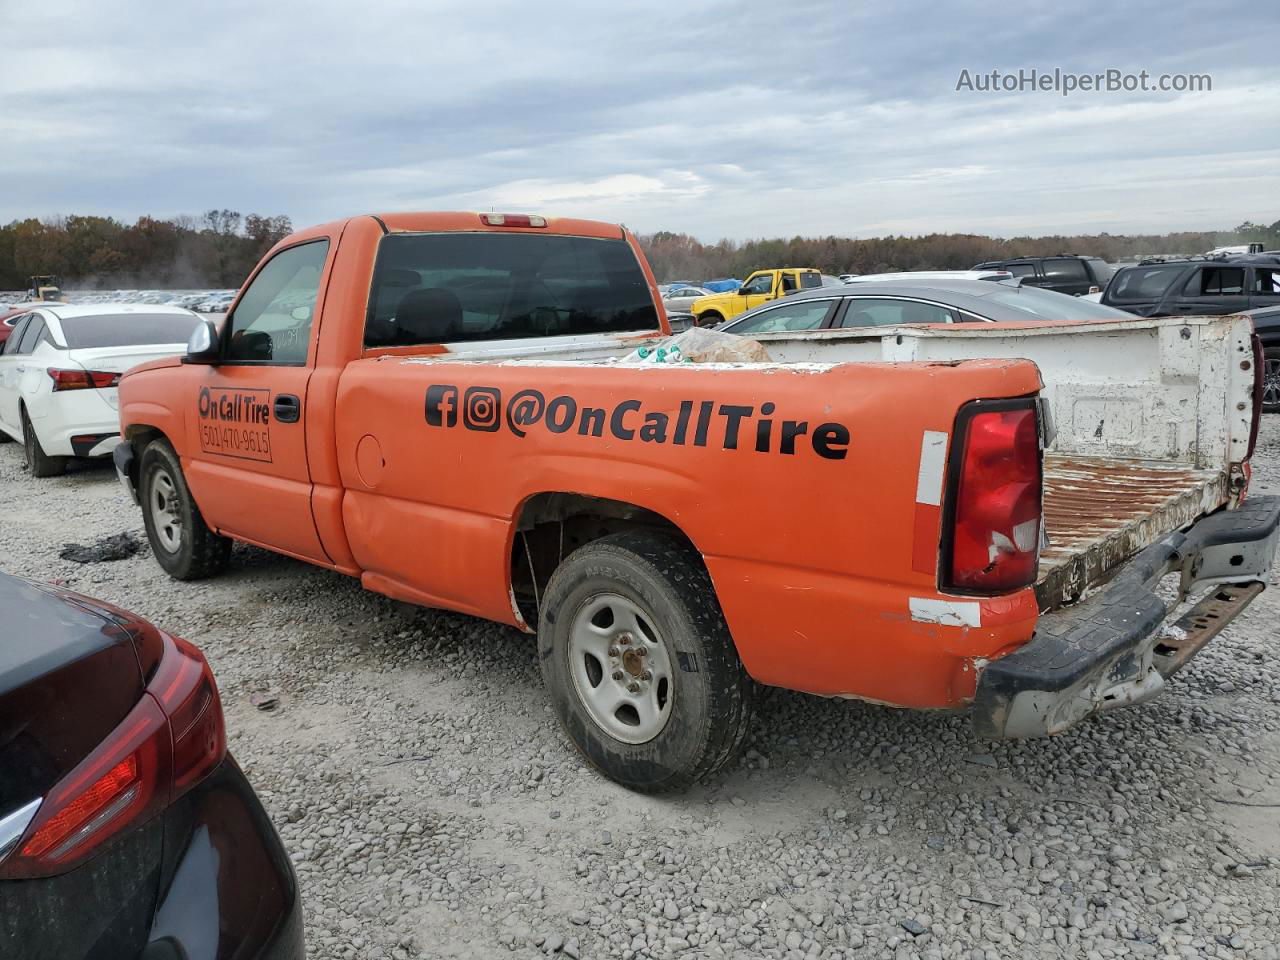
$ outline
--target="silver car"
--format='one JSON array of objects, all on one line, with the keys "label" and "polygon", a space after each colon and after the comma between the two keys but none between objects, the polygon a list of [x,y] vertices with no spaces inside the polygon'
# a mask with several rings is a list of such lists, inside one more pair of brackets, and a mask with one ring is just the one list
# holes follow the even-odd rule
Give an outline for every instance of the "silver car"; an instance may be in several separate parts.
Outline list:
[{"label": "silver car", "polygon": [[728,333],[751,334],[845,328],[849,329],[921,324],[1026,322],[1040,320],[1132,320],[1126,312],[1063,294],[1022,285],[1019,281],[959,280],[936,280],[932,281],[857,283],[805,290],[749,310],[718,329]]}]

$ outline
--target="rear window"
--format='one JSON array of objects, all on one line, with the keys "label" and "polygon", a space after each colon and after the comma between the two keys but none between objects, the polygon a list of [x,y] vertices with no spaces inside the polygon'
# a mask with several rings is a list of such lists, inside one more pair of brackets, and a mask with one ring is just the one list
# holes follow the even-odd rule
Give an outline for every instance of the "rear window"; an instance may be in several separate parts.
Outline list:
[{"label": "rear window", "polygon": [[565,236],[477,232],[385,236],[381,242],[366,318],[365,343],[371,347],[647,330],[658,328],[657,313],[643,271],[626,241]]},{"label": "rear window", "polygon": [[1105,286],[1110,280],[1115,273],[1115,269],[1107,262],[1099,258],[1089,258],[1090,267],[1099,285]]},{"label": "rear window", "polygon": [[1019,288],[1001,287],[992,293],[983,295],[984,301],[989,300],[1011,309],[1025,313],[1028,319],[1067,320],[1133,320],[1132,315],[1102,304],[1069,295],[1031,287],[1023,286]]},{"label": "rear window", "polygon": [[821,273],[811,272],[800,273],[801,288],[806,289],[820,287],[822,283]]},{"label": "rear window", "polygon": [[1050,258],[1042,261],[1043,273],[1046,279],[1056,281],[1086,281],[1088,277],[1083,262],[1075,258]]},{"label": "rear window", "polygon": [[199,320],[191,315],[128,313],[81,316],[61,318],[63,334],[69,349],[76,349],[161,344],[185,344]]},{"label": "rear window", "polygon": [[1108,298],[1120,300],[1147,300],[1160,298],[1184,268],[1181,264],[1130,267],[1118,272],[1108,290]]}]

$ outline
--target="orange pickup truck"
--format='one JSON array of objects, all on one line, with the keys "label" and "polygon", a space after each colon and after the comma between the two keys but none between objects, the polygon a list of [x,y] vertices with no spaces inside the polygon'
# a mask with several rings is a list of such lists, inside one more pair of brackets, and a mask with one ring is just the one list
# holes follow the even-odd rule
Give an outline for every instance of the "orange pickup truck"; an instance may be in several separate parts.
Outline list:
[{"label": "orange pickup truck", "polygon": [[[743,742],[759,684],[914,708],[967,709],[980,736],[1027,737],[1059,733],[1095,711],[1146,699],[1262,589],[1276,548],[1280,498],[1245,497],[1258,413],[1257,351],[1247,319],[1233,317],[1140,319],[1100,323],[955,324],[760,336],[770,362],[653,364],[623,360],[668,332],[653,277],[632,235],[613,224],[518,215],[445,213],[362,216],[301,231],[278,244],[250,276],[221,326],[198,326],[186,355],[134,367],[119,384],[123,441],[114,456],[123,483],[141,505],[154,557],[176,579],[208,577],[226,566],[234,539],[358,577],[365,587],[408,602],[470,613],[536,633],[542,673],[560,720],[585,757],[617,782],[645,791],[679,788],[722,766]],[[1155,589],[1167,574],[1178,575],[1177,601],[1205,596],[1182,617]]]}]

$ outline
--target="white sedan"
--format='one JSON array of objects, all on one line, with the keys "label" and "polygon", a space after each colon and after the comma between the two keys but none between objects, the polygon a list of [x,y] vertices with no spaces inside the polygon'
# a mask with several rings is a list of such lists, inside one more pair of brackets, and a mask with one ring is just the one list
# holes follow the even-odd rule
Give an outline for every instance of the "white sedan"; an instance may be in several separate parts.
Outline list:
[{"label": "white sedan", "polygon": [[61,474],[68,457],[92,457],[109,455],[119,439],[117,384],[123,371],[143,362],[184,353],[187,339],[199,321],[190,310],[158,305],[45,305],[22,316],[5,342],[0,357],[0,442],[22,441],[27,468],[37,478]]}]

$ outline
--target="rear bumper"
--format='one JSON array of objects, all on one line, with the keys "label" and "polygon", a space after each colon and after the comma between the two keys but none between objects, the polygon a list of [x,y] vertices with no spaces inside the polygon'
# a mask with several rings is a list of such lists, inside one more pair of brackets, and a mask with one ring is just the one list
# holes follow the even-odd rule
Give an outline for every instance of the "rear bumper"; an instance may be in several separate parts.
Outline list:
[{"label": "rear bumper", "polygon": [[302,913],[293,866],[260,803],[235,761],[229,755],[220,769],[167,812],[165,820],[165,863],[161,878],[159,902],[140,960],[184,960],[196,957],[234,957],[249,960],[304,960]]},{"label": "rear bumper", "polygon": [[[972,709],[973,728],[981,736],[998,739],[1039,737],[1060,733],[1096,712],[1146,701],[1161,691],[1166,678],[1186,663],[1262,591],[1280,540],[1280,497],[1251,497],[1240,509],[1220,512],[1197,522],[1185,532],[1172,532],[1137,554],[1102,591],[1073,607],[1040,617],[1032,640],[1012,654],[987,665],[981,672]],[[1164,626],[1170,610],[1154,591],[1161,578],[1181,570],[1183,595],[1208,587],[1216,587],[1175,624]]]}]

